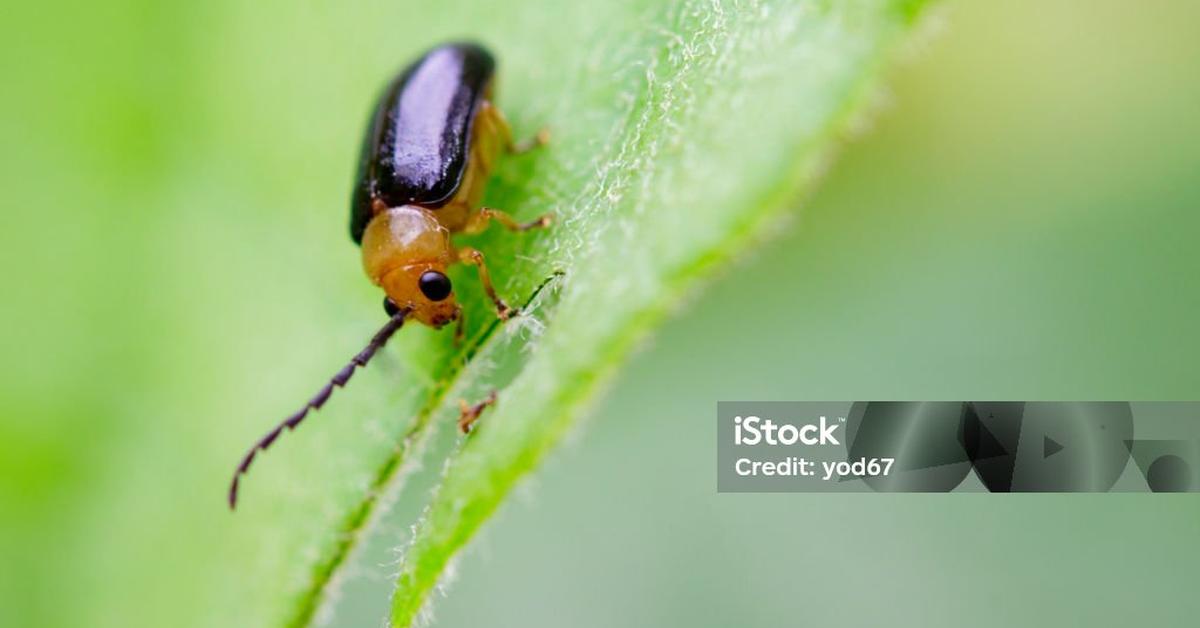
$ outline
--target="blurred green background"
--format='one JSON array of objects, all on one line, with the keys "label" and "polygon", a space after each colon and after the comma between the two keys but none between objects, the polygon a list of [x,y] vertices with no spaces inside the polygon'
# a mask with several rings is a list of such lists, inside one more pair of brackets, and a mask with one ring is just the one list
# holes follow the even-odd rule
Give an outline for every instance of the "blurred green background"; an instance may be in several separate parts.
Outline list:
[{"label": "blurred green background", "polygon": [[[1192,625],[1200,610],[1193,583],[1200,560],[1200,502],[1188,495],[716,495],[714,404],[718,399],[1194,399],[1198,392],[1200,229],[1199,6],[1189,2],[1022,2],[954,3],[891,78],[891,104],[850,147],[789,230],[727,274],[671,321],[623,374],[585,428],[492,523],[459,564],[457,580],[436,606],[437,625],[1020,625]],[[5,354],[0,401],[0,626],[255,626],[271,620],[304,571],[303,512],[277,509],[230,517],[221,500],[227,475],[250,435],[300,398],[370,332],[380,308],[344,232],[346,197],[366,102],[399,60],[379,57],[380,43],[356,28],[387,18],[402,49],[413,51],[451,35],[484,35],[492,19],[569,42],[572,23],[543,33],[551,15],[458,3],[439,20],[390,2],[160,4],[129,0],[95,6],[53,2],[10,6],[0,27],[2,228],[0,255],[8,274],[0,337]],[[384,524],[346,580],[331,621],[348,627],[381,624],[396,556],[417,507],[404,502]],[[506,85],[536,84],[537,64],[507,66]],[[392,360],[375,369],[374,384],[410,364]],[[529,128],[537,112],[517,110],[513,122]],[[360,398],[345,408],[379,408]]]}]

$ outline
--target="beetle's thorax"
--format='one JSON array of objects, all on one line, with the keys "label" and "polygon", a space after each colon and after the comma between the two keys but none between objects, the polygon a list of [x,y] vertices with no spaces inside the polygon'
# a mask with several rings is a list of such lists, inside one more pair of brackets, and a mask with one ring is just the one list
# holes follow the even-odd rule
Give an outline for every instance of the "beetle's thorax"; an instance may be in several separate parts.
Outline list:
[{"label": "beetle's thorax", "polygon": [[413,316],[422,322],[438,327],[456,318],[457,306],[454,297],[438,302],[430,302],[418,290],[418,280],[423,273],[432,270],[444,273],[453,260],[450,233],[438,220],[432,211],[418,206],[406,205],[379,211],[371,220],[363,234],[362,249],[364,270],[373,283],[380,286],[396,306],[413,308]]}]

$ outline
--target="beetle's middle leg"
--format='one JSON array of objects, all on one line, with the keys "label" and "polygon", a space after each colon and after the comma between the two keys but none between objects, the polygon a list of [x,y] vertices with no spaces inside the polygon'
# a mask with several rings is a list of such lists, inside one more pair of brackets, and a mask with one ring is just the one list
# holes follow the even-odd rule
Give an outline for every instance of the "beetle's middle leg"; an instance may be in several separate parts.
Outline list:
[{"label": "beetle's middle leg", "polygon": [[466,264],[473,265],[478,268],[480,280],[487,295],[493,302],[497,310],[498,317],[502,320],[506,320],[513,316],[518,315],[519,311],[507,305],[497,294],[491,280],[482,252],[472,247],[462,247],[458,252],[459,260]]},{"label": "beetle's middle leg", "polygon": [[489,207],[483,207],[473,214],[464,228],[464,232],[473,234],[482,232],[491,221],[495,221],[511,231],[516,232],[521,232],[549,226],[553,221],[553,214],[546,214],[528,223],[521,223],[505,212]]}]

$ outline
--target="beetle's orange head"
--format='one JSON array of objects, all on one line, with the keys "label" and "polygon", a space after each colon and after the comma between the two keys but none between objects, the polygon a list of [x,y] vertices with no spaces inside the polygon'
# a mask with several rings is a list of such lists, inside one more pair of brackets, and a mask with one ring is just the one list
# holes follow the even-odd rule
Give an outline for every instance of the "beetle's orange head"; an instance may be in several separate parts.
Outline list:
[{"label": "beetle's orange head", "polygon": [[384,276],[382,284],[386,294],[385,307],[390,313],[394,313],[393,308],[405,307],[411,309],[410,317],[432,327],[438,328],[458,319],[460,312],[450,280],[446,274],[444,266],[440,267],[430,264],[414,264],[395,269]]},{"label": "beetle's orange head", "polygon": [[367,226],[362,241],[364,268],[371,280],[382,288],[387,296],[386,307],[407,308],[411,310],[410,317],[432,327],[439,328],[457,319],[460,313],[451,282],[445,271],[454,258],[448,232],[428,210],[413,205],[387,209],[377,214]]}]

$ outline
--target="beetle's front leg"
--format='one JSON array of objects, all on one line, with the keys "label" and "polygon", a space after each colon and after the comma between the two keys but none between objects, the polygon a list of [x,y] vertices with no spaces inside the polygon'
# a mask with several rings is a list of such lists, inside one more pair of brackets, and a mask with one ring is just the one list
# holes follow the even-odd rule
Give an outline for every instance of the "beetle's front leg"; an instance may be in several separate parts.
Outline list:
[{"label": "beetle's front leg", "polygon": [[456,323],[454,335],[454,344],[456,348],[461,346],[464,340],[465,334],[465,314],[460,304],[456,311]]},{"label": "beetle's front leg", "polygon": [[508,306],[497,294],[491,280],[482,252],[472,247],[464,247],[458,250],[458,256],[461,262],[478,267],[480,280],[487,295],[493,302],[497,310],[497,315],[502,321],[518,314],[517,310]]},{"label": "beetle's front leg", "polygon": [[553,221],[553,214],[546,214],[528,223],[521,223],[505,212],[489,207],[481,207],[469,220],[463,231],[470,234],[481,233],[491,221],[495,221],[511,231],[516,232],[521,232],[533,229],[548,227]]}]

